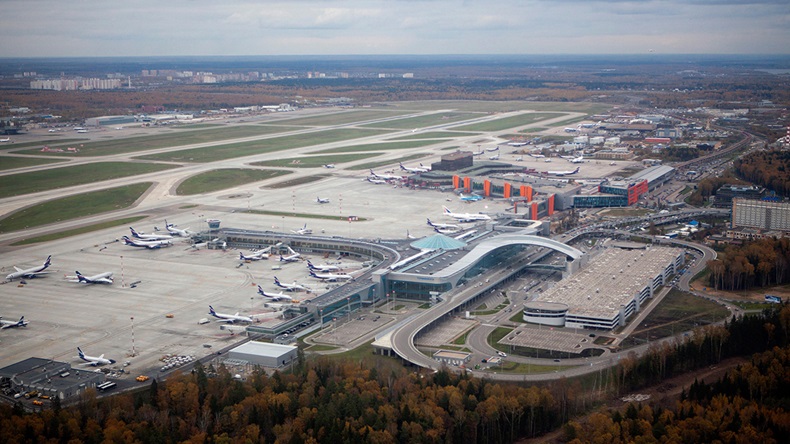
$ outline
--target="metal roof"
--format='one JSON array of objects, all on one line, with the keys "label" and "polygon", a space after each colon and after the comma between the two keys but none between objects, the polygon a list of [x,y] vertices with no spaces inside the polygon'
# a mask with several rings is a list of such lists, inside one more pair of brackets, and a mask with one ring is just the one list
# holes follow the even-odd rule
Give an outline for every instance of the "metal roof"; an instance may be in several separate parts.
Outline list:
[{"label": "metal roof", "polygon": [[445,250],[453,250],[463,248],[467,246],[466,242],[440,234],[437,234],[432,236],[420,239],[410,244],[413,248],[423,250],[436,250],[440,249]]}]

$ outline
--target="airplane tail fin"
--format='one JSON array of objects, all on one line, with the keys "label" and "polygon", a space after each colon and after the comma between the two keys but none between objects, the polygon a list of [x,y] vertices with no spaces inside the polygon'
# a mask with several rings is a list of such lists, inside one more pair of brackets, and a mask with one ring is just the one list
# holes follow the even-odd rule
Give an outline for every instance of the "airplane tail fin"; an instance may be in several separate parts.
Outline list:
[{"label": "airplane tail fin", "polygon": [[83,351],[82,351],[80,347],[77,347],[79,357],[81,358],[85,358],[83,357],[85,356]]},{"label": "airplane tail fin", "polygon": [[140,237],[138,233],[131,227],[129,227],[132,235],[134,237]]},{"label": "airplane tail fin", "polygon": [[216,315],[216,313],[212,306],[210,304],[209,307],[209,314],[214,315]]},{"label": "airplane tail fin", "polygon": [[275,285],[280,285],[280,281],[279,280],[275,275],[274,278]]},{"label": "airplane tail fin", "polygon": [[450,209],[445,206],[442,206],[444,214],[450,214],[452,213]]},{"label": "airplane tail fin", "polygon": [[51,262],[51,255],[48,255],[47,259],[45,261],[44,266],[45,268],[49,266],[50,266]]}]

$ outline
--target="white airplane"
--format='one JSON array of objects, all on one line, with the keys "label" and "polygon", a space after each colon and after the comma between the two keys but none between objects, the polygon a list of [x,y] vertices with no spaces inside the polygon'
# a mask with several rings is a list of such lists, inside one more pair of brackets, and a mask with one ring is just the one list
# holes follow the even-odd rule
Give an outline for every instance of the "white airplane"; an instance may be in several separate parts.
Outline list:
[{"label": "white airplane", "polygon": [[17,321],[12,321],[2,320],[0,317],[0,330],[2,329],[22,327],[25,327],[30,323],[24,319],[24,315]]},{"label": "white airplane", "polygon": [[89,365],[96,366],[114,364],[116,361],[112,359],[104,358],[104,354],[97,357],[89,356],[84,354],[80,347],[77,347],[79,358],[87,362],[81,365]]},{"label": "white airplane", "polygon": [[123,236],[122,239],[126,245],[137,247],[143,247],[151,249],[156,249],[169,246],[173,244],[168,240],[149,240],[131,239],[127,236]]},{"label": "white airplane", "polygon": [[513,147],[518,147],[525,146],[529,143],[527,142],[510,142],[506,144]]},{"label": "white airplane", "polygon": [[401,170],[406,171],[410,173],[421,173],[429,171],[429,170],[422,167],[406,167],[401,163],[399,163],[400,167]]},{"label": "white airplane", "polygon": [[129,227],[131,231],[132,237],[142,240],[146,241],[150,241],[169,240],[173,238],[171,235],[146,234],[137,233],[132,227]]},{"label": "white airplane", "polygon": [[528,155],[534,158],[545,158],[545,156],[541,154],[535,154],[531,153]]},{"label": "white airplane", "polygon": [[335,168],[335,165],[333,164],[324,164],[323,167],[325,168],[332,169],[330,168]]},{"label": "white airplane", "polygon": [[264,307],[274,309],[280,311],[284,310],[286,308],[293,306],[293,304],[289,303],[264,303]]},{"label": "white airplane", "polygon": [[523,157],[521,156],[519,156],[515,158],[515,161],[523,161]]},{"label": "white airplane", "polygon": [[443,206],[444,215],[451,217],[461,222],[465,222],[484,221],[491,220],[491,217],[485,214],[476,213],[453,213],[450,209],[445,206]]},{"label": "white airplane", "polygon": [[564,127],[564,132],[573,133],[577,132],[579,128],[567,127],[565,129]]},{"label": "white airplane", "polygon": [[564,176],[571,175],[578,173],[580,169],[578,166],[575,170],[569,171],[548,171],[546,172],[547,174],[556,176],[560,177]]},{"label": "white airplane", "polygon": [[368,177],[366,180],[371,183],[376,184],[386,184],[387,182],[386,180],[371,178],[373,177]]},{"label": "white airplane", "polygon": [[465,195],[462,193],[459,194],[459,199],[462,201],[478,201],[483,199],[483,196],[477,195],[478,194]]},{"label": "white airplane", "polygon": [[482,151],[477,152],[473,152],[473,156],[478,157],[482,155],[483,153],[484,155],[484,151],[480,150]]},{"label": "white airplane", "polygon": [[450,230],[457,230],[461,228],[458,225],[450,224],[439,223],[435,223],[427,219],[427,224],[432,227],[435,228]]},{"label": "white airplane", "polygon": [[181,229],[175,228],[177,227],[173,224],[169,224],[165,219],[166,226],[166,230],[172,235],[183,237],[187,237],[190,235],[189,228]]},{"label": "white airplane", "polygon": [[583,155],[578,157],[575,157],[567,160],[572,163],[583,163],[584,161]]},{"label": "white airplane", "polygon": [[8,137],[4,139],[0,139],[0,142],[9,142],[11,141],[10,137]]},{"label": "white airplane", "polygon": [[608,164],[611,166],[617,165],[616,164],[616,162],[613,161]]},{"label": "white airplane", "polygon": [[432,167],[430,166],[426,166],[421,163],[419,163],[420,167],[426,171],[431,171],[432,169]]},{"label": "white airplane", "polygon": [[499,150],[499,146],[495,146],[494,148],[487,148],[486,151],[492,152],[497,151]]},{"label": "white airplane", "polygon": [[113,272],[106,272],[102,273],[92,276],[86,276],[82,275],[79,271],[76,271],[76,280],[71,280],[70,282],[90,284],[96,284],[100,283],[105,284],[113,284]]},{"label": "white airplane", "polygon": [[434,227],[434,231],[440,234],[447,235],[451,235],[459,233],[462,230],[458,229],[451,229]]},{"label": "white airplane", "polygon": [[499,154],[495,154],[497,155],[490,156],[489,159],[492,160],[499,160],[500,156]]},{"label": "white airplane", "polygon": [[258,293],[263,296],[271,299],[275,301],[285,300],[290,301],[292,300],[292,297],[286,295],[281,292],[279,293],[273,293],[267,292],[258,284]]},{"label": "white airplane", "polygon": [[316,202],[320,204],[323,204],[330,203],[330,199],[329,198],[325,198],[317,197]]},{"label": "white airplane", "polygon": [[312,230],[307,228],[306,223],[305,223],[303,227],[301,229],[295,230],[291,230],[291,232],[296,234],[303,235],[308,235],[312,234]]},{"label": "white airplane", "polygon": [[412,239],[410,240],[418,239],[415,236],[411,235],[410,234],[408,229],[407,228],[406,237],[408,239]]},{"label": "white airplane", "polygon": [[552,161],[551,158],[547,158],[543,161],[547,163],[548,163]]},{"label": "white airplane", "polygon": [[321,265],[315,266],[317,265],[312,264],[310,260],[307,260],[307,265],[310,270],[324,272],[340,271],[340,267],[333,265]]},{"label": "white airplane", "polygon": [[269,255],[270,247],[269,248],[255,252],[247,256],[240,252],[240,257],[238,258],[242,261],[257,261],[263,259],[268,259]]},{"label": "white airplane", "polygon": [[45,271],[51,264],[51,255],[49,255],[43,264],[39,266],[23,270],[15,266],[15,272],[11,273],[6,276],[6,280],[10,281],[17,278],[34,278],[41,274],[47,274],[52,272]]},{"label": "white airplane", "polygon": [[252,323],[253,319],[248,316],[242,316],[237,312],[235,315],[219,313],[215,311],[211,305],[209,305],[209,312],[208,314],[219,319],[220,320],[216,322],[227,322],[231,323],[242,322]]},{"label": "white airplane", "polygon": [[316,273],[312,270],[309,271],[310,276],[319,279],[323,281],[327,281],[331,282],[347,280],[352,280],[354,279],[351,275],[345,274],[338,274],[328,273],[320,274]]},{"label": "white airplane", "polygon": [[370,175],[377,179],[388,180],[402,180],[403,178],[402,176],[383,174],[379,174],[375,173],[371,168],[370,171]]},{"label": "white airplane", "polygon": [[309,287],[299,284],[295,281],[291,284],[285,284],[279,281],[279,280],[275,275],[274,280],[274,284],[279,287],[284,289],[287,291],[305,291],[310,292],[311,290]]},{"label": "white airplane", "polygon": [[300,257],[300,253],[296,252],[292,249],[289,246],[289,251],[291,254],[284,257],[281,253],[279,260],[283,262],[294,262],[298,261]]}]

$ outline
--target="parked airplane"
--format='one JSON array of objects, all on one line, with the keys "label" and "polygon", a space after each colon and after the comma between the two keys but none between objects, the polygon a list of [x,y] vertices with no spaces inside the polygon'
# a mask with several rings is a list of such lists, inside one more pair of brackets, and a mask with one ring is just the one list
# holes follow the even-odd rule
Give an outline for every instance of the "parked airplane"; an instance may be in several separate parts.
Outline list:
[{"label": "parked airplane", "polygon": [[434,231],[440,234],[447,235],[451,235],[459,233],[461,231],[460,229],[456,229],[442,228],[434,227]]},{"label": "parked airplane", "polygon": [[24,315],[17,321],[12,321],[2,320],[0,317],[0,330],[2,329],[22,327],[25,327],[30,323],[24,319]]},{"label": "parked airplane", "polygon": [[0,142],[9,142],[11,141],[10,137],[8,137],[4,139],[0,139]]},{"label": "parked airplane", "polygon": [[387,182],[386,180],[371,178],[373,177],[368,177],[366,180],[371,183],[376,184],[386,184]]},{"label": "parked airplane", "polygon": [[572,158],[567,160],[572,163],[583,163],[584,161],[584,160],[583,156]]},{"label": "parked airplane", "polygon": [[330,203],[330,199],[329,198],[325,198],[317,197],[316,201],[320,204]]},{"label": "parked airplane", "polygon": [[330,168],[335,168],[335,165],[333,164],[324,164],[323,167],[325,168],[332,169]]},{"label": "parked airplane", "polygon": [[146,234],[139,233],[135,231],[132,227],[129,227],[131,231],[132,237],[142,240],[146,241],[150,241],[169,240],[173,238],[171,235]]},{"label": "parked airplane", "polygon": [[531,153],[528,155],[534,158],[545,158],[545,156],[541,154],[533,154]]},{"label": "parked airplane", "polygon": [[489,159],[492,160],[499,160],[500,156],[499,154],[495,154],[497,155],[490,156]]},{"label": "parked airplane", "polygon": [[6,280],[10,281],[17,278],[32,278],[36,277],[41,274],[47,274],[52,272],[45,271],[51,264],[51,255],[49,255],[43,264],[39,266],[23,270],[15,266],[14,268],[16,271],[7,275]]},{"label": "parked airplane", "polygon": [[423,167],[406,167],[401,163],[399,163],[400,167],[400,169],[406,171],[410,173],[421,173],[429,171],[430,170]]},{"label": "parked airplane", "polygon": [[86,276],[82,275],[79,271],[76,271],[76,280],[71,280],[70,282],[93,284],[101,283],[104,284],[112,284],[113,282],[112,275],[113,277],[113,272],[106,272],[102,273],[92,276]]},{"label": "parked airplane", "polygon": [[427,224],[433,228],[446,229],[452,230],[454,229],[456,230],[461,228],[458,225],[450,224],[439,223],[435,223],[427,219]]},{"label": "parked airplane", "polygon": [[312,230],[307,228],[306,223],[305,223],[303,227],[301,229],[295,230],[291,230],[292,233],[303,235],[308,235],[312,234]]},{"label": "parked airplane", "polygon": [[564,128],[564,132],[573,133],[578,132],[578,128],[569,127],[565,127],[567,128]]},{"label": "parked airplane", "polygon": [[491,220],[490,216],[484,214],[476,213],[454,213],[449,209],[445,206],[443,206],[444,214],[446,216],[452,217],[460,222],[465,222],[484,221]]},{"label": "parked airplane", "polygon": [[515,147],[517,147],[525,146],[529,143],[527,142],[509,142],[507,145]]},{"label": "parked airplane", "polygon": [[240,252],[240,260],[245,261],[255,261],[263,259],[269,259],[269,253],[272,247],[268,247],[268,248],[252,253],[248,256],[247,256]]},{"label": "parked airplane", "polygon": [[377,179],[390,180],[402,180],[402,176],[383,174],[379,174],[375,173],[371,168],[370,171],[371,175]]},{"label": "parked airplane", "polygon": [[473,156],[478,157],[484,154],[485,151],[482,151],[482,150],[478,152],[473,152]]},{"label": "parked airplane", "polygon": [[330,273],[320,274],[316,273],[312,270],[309,271],[310,276],[321,280],[326,281],[332,282],[346,280],[351,280],[355,279],[350,275],[346,274],[334,274]]},{"label": "parked airplane", "polygon": [[459,199],[462,201],[478,201],[483,199],[483,196],[477,195],[478,194],[465,195],[462,193],[459,194]]},{"label": "parked airplane", "polygon": [[417,238],[416,237],[412,235],[410,235],[409,231],[407,228],[406,234],[406,238],[409,239],[413,240]]},{"label": "parked airplane", "polygon": [[253,321],[251,317],[246,316],[242,316],[237,313],[232,315],[230,314],[219,313],[215,311],[211,305],[209,305],[209,315],[221,319],[216,322],[227,322],[231,323],[242,322],[252,323]]},{"label": "parked airplane", "polygon": [[340,271],[340,267],[333,265],[319,265],[317,266],[312,264],[310,260],[307,260],[308,269],[316,271],[325,272]]},{"label": "parked airplane", "polygon": [[487,148],[486,151],[492,152],[497,151],[499,150],[499,146],[497,146],[493,148]]},{"label": "parked airplane", "polygon": [[420,167],[426,171],[431,171],[432,169],[432,167],[430,166],[426,166],[421,163],[419,163]]},{"label": "parked airplane", "polygon": [[547,171],[546,174],[552,175],[560,177],[564,176],[571,175],[578,173],[580,169],[578,166],[575,170],[569,171]]},{"label": "parked airplane", "polygon": [[263,296],[267,298],[269,298],[275,301],[285,300],[290,301],[292,300],[292,297],[286,295],[281,292],[279,293],[275,293],[265,292],[259,284],[258,286],[258,293]]},{"label": "parked airplane", "polygon": [[104,354],[97,357],[89,356],[84,354],[80,347],[77,347],[79,358],[87,362],[81,365],[88,365],[97,366],[116,363],[116,361],[112,359],[104,358]]},{"label": "parked airplane", "polygon": [[295,281],[291,284],[287,284],[281,283],[275,275],[274,280],[274,284],[279,287],[284,289],[287,291],[305,291],[310,292],[311,290],[309,287],[299,284]]},{"label": "parked airplane", "polygon": [[169,224],[165,219],[166,226],[166,230],[172,235],[183,237],[187,237],[190,235],[189,228],[181,229],[175,228],[177,227],[173,224]]},{"label": "parked airplane", "polygon": [[168,240],[149,240],[131,239],[127,236],[123,236],[122,239],[126,245],[137,247],[143,247],[151,249],[156,249],[169,246],[173,244]]},{"label": "parked airplane", "polygon": [[293,306],[293,304],[289,303],[264,303],[264,307],[269,308],[271,308],[280,311],[284,310],[286,308]]},{"label": "parked airplane", "polygon": [[289,247],[290,255],[284,257],[281,253],[279,260],[283,262],[293,262],[298,261],[300,257],[300,253],[296,252]]}]

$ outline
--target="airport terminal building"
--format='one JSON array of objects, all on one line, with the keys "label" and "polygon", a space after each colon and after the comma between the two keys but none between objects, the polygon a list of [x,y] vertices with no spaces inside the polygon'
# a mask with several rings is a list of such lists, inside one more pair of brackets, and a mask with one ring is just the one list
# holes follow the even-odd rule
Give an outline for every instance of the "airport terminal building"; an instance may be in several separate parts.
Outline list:
[{"label": "airport terminal building", "polygon": [[652,247],[643,249],[626,250],[617,248],[612,248],[602,253],[585,268],[568,278],[562,280],[553,287],[536,298],[524,304],[523,321],[530,323],[557,327],[586,328],[610,330],[626,325],[626,319],[639,310],[641,305],[657,291],[660,286],[665,285],[671,275],[675,274],[684,265],[684,251],[677,248]]}]

